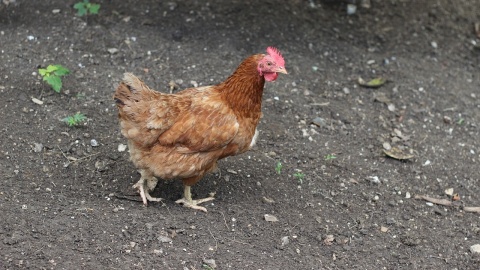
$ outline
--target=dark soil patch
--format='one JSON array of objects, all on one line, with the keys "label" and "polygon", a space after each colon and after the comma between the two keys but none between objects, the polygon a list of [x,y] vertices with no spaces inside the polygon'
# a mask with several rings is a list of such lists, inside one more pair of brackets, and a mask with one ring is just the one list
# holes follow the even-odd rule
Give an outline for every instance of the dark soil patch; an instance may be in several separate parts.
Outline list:
[{"label": "dark soil patch", "polygon": [[[99,16],[74,17],[73,1],[18,1],[0,5],[0,110],[1,116],[0,269],[206,269],[203,259],[215,259],[218,269],[480,269],[480,258],[469,251],[470,246],[480,243],[479,213],[464,212],[462,206],[480,206],[479,135],[480,111],[480,42],[473,30],[473,24],[480,21],[480,5],[474,1],[416,1],[410,0],[372,1],[372,8],[360,8],[355,15],[347,16],[344,3],[317,3],[313,1],[102,1]],[[283,52],[289,74],[266,86],[264,97],[264,116],[259,127],[261,134],[255,150],[241,156],[227,158],[220,163],[222,175],[209,175],[193,188],[194,196],[205,197],[209,192],[216,191],[216,200],[207,206],[207,214],[180,207],[173,202],[182,196],[181,182],[161,182],[153,195],[165,198],[165,203],[153,203],[145,207],[139,202],[115,196],[133,194],[131,187],[139,177],[125,152],[117,152],[118,145],[126,143],[120,134],[112,93],[125,71],[136,73],[156,90],[167,91],[169,81],[182,80],[181,88],[189,87],[192,81],[205,85],[219,82],[226,78],[247,55],[263,52],[271,44]],[[37,68],[59,63],[73,72],[65,78],[63,91],[58,95],[40,80]],[[412,197],[417,193],[450,200],[444,191],[452,187],[462,198],[456,207],[432,206]],[[416,156],[406,162],[387,158],[382,151],[387,142]],[[389,78],[387,84],[375,90],[358,87],[357,78],[371,79],[378,76]],[[70,129],[60,119],[80,111],[88,117],[87,124]],[[278,222],[265,222],[264,214],[276,215]],[[284,164],[280,175],[274,170],[277,161]],[[44,102],[42,106],[32,102],[32,96]],[[319,126],[310,124],[317,117],[321,117]],[[305,175],[302,180],[293,175],[300,171]],[[100,146],[90,146],[93,138]]]}]

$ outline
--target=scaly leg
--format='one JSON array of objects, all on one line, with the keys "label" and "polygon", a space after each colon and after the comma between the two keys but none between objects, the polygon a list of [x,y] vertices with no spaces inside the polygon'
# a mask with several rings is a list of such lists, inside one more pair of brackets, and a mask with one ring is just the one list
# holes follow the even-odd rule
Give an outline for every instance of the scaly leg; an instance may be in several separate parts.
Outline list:
[{"label": "scaly leg", "polygon": [[154,201],[158,202],[162,200],[162,198],[155,198],[150,195],[149,192],[153,191],[153,190],[156,186],[158,181],[159,180],[155,177],[149,172],[145,170],[140,170],[141,177],[139,181],[134,185],[133,184],[133,188],[137,189],[142,199],[143,203],[146,207],[147,203],[148,205],[147,201]]},{"label": "scaly leg", "polygon": [[203,211],[203,212],[207,212],[207,208],[200,206],[198,206],[198,204],[209,201],[214,200],[214,197],[203,198],[203,199],[192,200],[191,191],[191,187],[187,185],[184,185],[184,196],[183,198],[176,201],[176,203],[181,204],[185,207]]}]

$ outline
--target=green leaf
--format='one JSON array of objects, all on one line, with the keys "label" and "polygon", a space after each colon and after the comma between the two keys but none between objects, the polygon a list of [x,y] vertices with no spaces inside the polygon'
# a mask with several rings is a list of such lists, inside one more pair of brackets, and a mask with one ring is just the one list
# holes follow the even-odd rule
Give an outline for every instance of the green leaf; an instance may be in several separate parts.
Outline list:
[{"label": "green leaf", "polygon": [[68,126],[73,127],[71,126],[76,126],[82,122],[86,120],[86,116],[81,113],[76,113],[75,115],[66,117],[61,120],[66,123]]},{"label": "green leaf", "polygon": [[75,124],[74,120],[72,116],[68,116],[68,117],[62,119],[63,123],[64,122],[69,126],[74,126]]},{"label": "green leaf", "polygon": [[47,74],[47,70],[45,69],[38,69],[39,72],[42,77],[45,77]]},{"label": "green leaf", "polygon": [[70,73],[69,69],[66,68],[60,65],[53,65],[56,67],[56,71],[55,69],[54,74],[58,76],[62,76],[66,75]]},{"label": "green leaf", "polygon": [[53,65],[49,65],[46,70],[48,74],[50,74],[57,70],[58,69],[57,66]]},{"label": "green leaf", "polygon": [[377,88],[385,84],[387,80],[384,78],[379,77],[371,80],[367,82],[365,81],[361,78],[358,79],[358,83],[362,86],[370,88]]},{"label": "green leaf", "polygon": [[86,116],[81,113],[76,113],[73,117],[75,121],[75,122],[79,123],[84,121],[85,119],[86,121]]},{"label": "green leaf", "polygon": [[83,16],[87,13],[87,9],[86,8],[85,3],[81,2],[76,3],[73,7],[77,10],[77,15],[79,16]]},{"label": "green leaf", "polygon": [[62,87],[62,82],[59,76],[51,75],[49,76],[44,77],[44,79],[53,89],[54,90],[59,93]]},{"label": "green leaf", "polygon": [[98,14],[98,12],[100,8],[100,4],[91,4],[89,8],[90,14]]}]

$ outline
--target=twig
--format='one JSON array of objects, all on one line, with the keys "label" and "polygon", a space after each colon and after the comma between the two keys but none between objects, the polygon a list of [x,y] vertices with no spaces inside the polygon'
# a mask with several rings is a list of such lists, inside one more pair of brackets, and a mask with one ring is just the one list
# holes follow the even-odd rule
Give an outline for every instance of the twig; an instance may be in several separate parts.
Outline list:
[{"label": "twig", "polygon": [[77,158],[70,156],[66,156],[65,154],[59,146],[58,144],[57,147],[60,151],[61,153],[64,157],[69,163],[74,163],[91,157],[96,155],[100,154],[100,152],[91,154],[90,155],[79,158]]},{"label": "twig", "polygon": [[480,213],[480,207],[465,207],[462,209],[466,212],[471,212]]},{"label": "twig", "polygon": [[[426,195],[415,195],[414,198],[416,199],[420,199],[436,204],[446,206],[454,206],[454,204],[453,202],[446,199],[439,199],[430,197]],[[480,213],[480,207],[463,207],[463,210],[466,212]]]},{"label": "twig", "polygon": [[68,159],[66,160],[70,162],[70,161],[68,157],[67,157],[59,146],[58,144],[57,147],[60,151],[64,157],[66,159]]},{"label": "twig", "polygon": [[230,232],[230,229],[227,223],[225,216],[223,212],[219,212],[222,214],[224,221],[224,223],[228,231],[229,230]]},{"label": "twig", "polygon": [[313,103],[307,105],[309,106],[327,106],[331,103],[329,102],[325,102],[323,103]]},{"label": "twig", "polygon": [[207,227],[208,230],[213,239],[214,239],[215,243],[215,252],[218,248],[218,242],[217,240],[211,231],[209,227]]},{"label": "twig", "polygon": [[243,242],[233,239],[227,238],[227,237],[224,239],[234,242],[239,243],[245,245],[247,245],[251,247],[254,247],[254,245],[247,243]]},{"label": "twig", "polygon": [[415,195],[414,198],[417,199],[422,199],[424,200],[432,203],[441,205],[446,206],[452,206],[452,202],[446,199],[439,199],[430,197],[426,195]]}]

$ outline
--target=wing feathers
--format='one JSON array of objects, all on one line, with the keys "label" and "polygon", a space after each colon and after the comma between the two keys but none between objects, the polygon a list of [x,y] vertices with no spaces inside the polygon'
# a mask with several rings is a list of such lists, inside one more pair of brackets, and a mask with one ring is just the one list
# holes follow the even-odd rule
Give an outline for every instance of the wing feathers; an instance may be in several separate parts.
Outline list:
[{"label": "wing feathers", "polygon": [[239,124],[234,113],[215,92],[213,87],[202,87],[198,89],[188,89],[175,95],[159,93],[150,89],[138,78],[130,73],[125,73],[123,81],[117,89],[114,97],[119,109],[122,133],[137,145],[143,147],[152,147],[157,144],[167,147],[171,147],[182,153],[206,152],[220,149],[230,143],[237,133],[239,128]]}]

